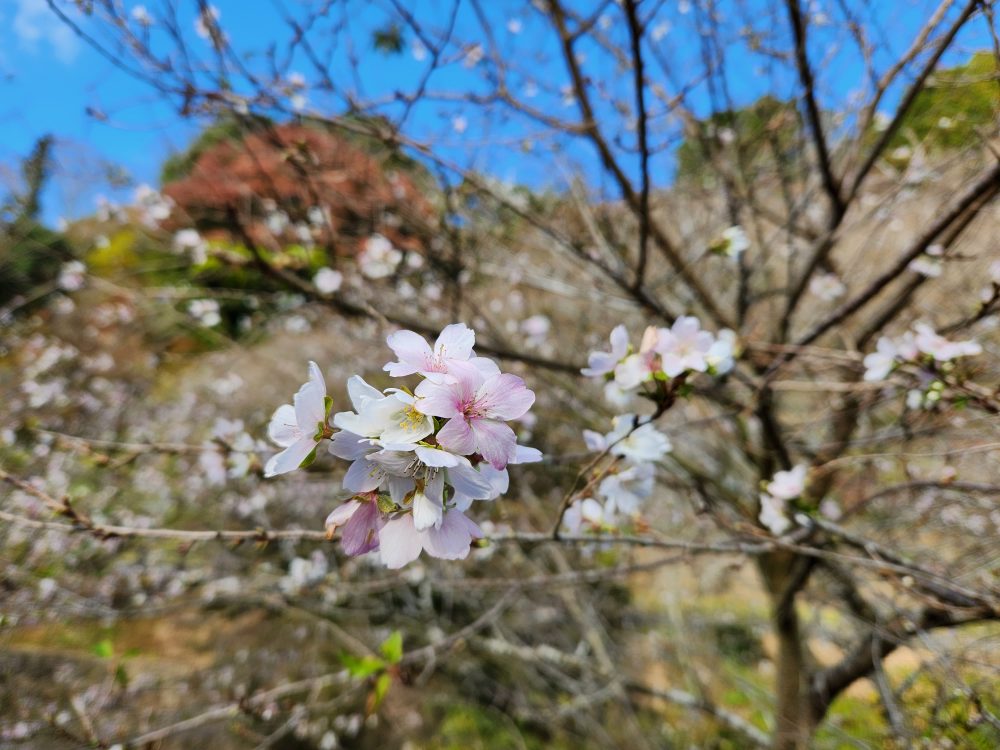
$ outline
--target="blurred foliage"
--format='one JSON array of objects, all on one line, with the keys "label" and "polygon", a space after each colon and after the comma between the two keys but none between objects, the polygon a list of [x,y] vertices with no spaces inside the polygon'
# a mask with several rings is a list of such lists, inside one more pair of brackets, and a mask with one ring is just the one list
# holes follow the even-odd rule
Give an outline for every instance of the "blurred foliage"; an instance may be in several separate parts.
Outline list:
[{"label": "blurred foliage", "polygon": [[976,129],[993,124],[1000,111],[1000,83],[997,79],[997,61],[992,53],[982,52],[973,55],[966,64],[942,70],[933,75],[926,86],[915,98],[912,105],[888,144],[888,150],[916,142],[922,143],[931,149],[954,149],[967,147],[980,139]]},{"label": "blurred foliage", "polygon": [[41,195],[49,178],[53,138],[47,134],[37,140],[32,150],[22,163],[21,170],[24,185],[20,191],[15,191],[3,201],[3,208],[0,214],[0,307],[17,297],[23,297],[48,284],[58,275],[62,263],[73,258],[71,249],[63,236],[44,227],[37,218],[41,210]]},{"label": "blurred foliage", "polygon": [[764,96],[747,107],[719,112],[700,122],[698,135],[690,132],[677,151],[677,180],[701,179],[710,172],[711,152],[724,148],[735,148],[743,153],[748,167],[794,160],[800,147],[801,118],[793,102],[780,100],[771,96]]},{"label": "blurred foliage", "polygon": [[[992,52],[977,52],[966,63],[936,72],[916,97],[887,144],[886,153],[890,161],[901,161],[892,152],[898,148],[922,144],[930,150],[962,149],[979,140],[978,130],[991,125],[1000,113],[1000,83],[997,79],[997,62]],[[801,150],[803,121],[793,102],[766,96],[745,107],[716,113],[698,123],[696,133],[692,128],[677,150],[677,180],[702,180],[711,170],[707,169],[712,153],[731,148],[742,154],[744,166],[753,172],[761,166],[780,166],[796,159]],[[869,145],[873,145],[880,133],[876,122],[865,137]]]},{"label": "blurred foliage", "polygon": [[160,179],[162,185],[183,178],[189,174],[200,156],[208,149],[217,144],[228,141],[240,141],[247,133],[261,130],[274,123],[268,118],[257,115],[238,116],[231,114],[225,114],[204,129],[185,150],[167,158],[161,168]]}]

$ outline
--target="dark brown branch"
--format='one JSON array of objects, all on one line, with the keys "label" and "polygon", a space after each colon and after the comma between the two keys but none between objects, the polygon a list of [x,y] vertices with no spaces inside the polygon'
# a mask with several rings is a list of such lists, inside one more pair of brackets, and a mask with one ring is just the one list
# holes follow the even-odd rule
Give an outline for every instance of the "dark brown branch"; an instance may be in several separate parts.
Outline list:
[{"label": "dark brown branch", "polygon": [[821,116],[815,94],[815,81],[808,58],[807,43],[807,22],[802,13],[798,0],[786,0],[786,8],[794,37],[796,66],[802,86],[806,112],[806,119],[811,133],[824,188],[831,205],[831,213],[829,223],[831,227],[838,225],[845,212],[839,181],[833,172],[827,141],[823,130]]},{"label": "dark brown branch", "polygon": [[624,0],[624,11],[628,21],[633,67],[635,97],[638,117],[637,124],[641,179],[639,215],[639,255],[636,269],[635,288],[642,287],[646,269],[649,237],[650,209],[649,200],[650,196],[649,151],[647,131],[648,126],[646,110],[644,60],[641,48],[641,43],[643,30],[639,21],[636,0]]}]

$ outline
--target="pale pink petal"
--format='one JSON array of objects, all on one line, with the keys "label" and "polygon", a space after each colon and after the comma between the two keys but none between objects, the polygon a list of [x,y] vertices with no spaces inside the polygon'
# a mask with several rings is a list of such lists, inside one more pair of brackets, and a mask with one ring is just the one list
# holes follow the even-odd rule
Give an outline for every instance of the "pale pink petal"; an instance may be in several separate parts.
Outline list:
[{"label": "pale pink petal", "polygon": [[425,465],[433,467],[452,467],[459,464],[459,458],[453,454],[442,450],[417,445],[415,449],[416,455]]},{"label": "pale pink petal", "polygon": [[421,531],[432,528],[438,524],[441,520],[443,511],[440,503],[436,503],[427,497],[422,493],[417,493],[414,497],[412,510],[415,530]]},{"label": "pale pink petal", "polygon": [[703,353],[708,352],[711,348],[715,340],[711,333],[706,331],[700,331],[695,338],[695,346],[696,350]]},{"label": "pale pink petal", "polygon": [[447,359],[466,360],[470,358],[475,341],[475,332],[461,323],[447,325],[438,337],[434,347],[434,354],[441,360]]},{"label": "pale pink petal", "polygon": [[602,451],[608,448],[608,441],[606,440],[604,435],[593,430],[585,429],[582,434],[587,448],[591,451]]},{"label": "pale pink petal", "polygon": [[543,455],[541,451],[532,447],[517,445],[515,452],[515,458],[508,463],[521,464],[539,462],[543,460]]},{"label": "pale pink petal", "polygon": [[325,526],[331,531],[337,527],[341,526],[360,508],[361,504],[358,500],[350,500],[332,511],[328,516],[325,522]]},{"label": "pale pink petal", "polygon": [[534,392],[526,388],[522,379],[516,375],[508,374],[500,374],[489,379],[478,390],[476,401],[483,414],[489,417],[504,420],[516,419],[524,415],[534,402],[535,398]]},{"label": "pale pink petal", "polygon": [[284,404],[275,411],[268,426],[268,436],[275,443],[283,447],[288,447],[301,437],[301,433],[298,427],[294,407],[289,404]]},{"label": "pale pink petal", "polygon": [[345,524],[341,533],[341,543],[344,551],[347,555],[354,556],[366,553],[375,549],[380,546],[380,535],[379,530],[384,522],[375,502],[364,502]]},{"label": "pale pink petal", "polygon": [[516,457],[516,437],[512,429],[503,422],[487,419],[471,420],[470,427],[474,437],[477,452],[496,469],[504,469],[509,462]]},{"label": "pale pink petal", "polygon": [[627,329],[624,325],[620,324],[612,330],[609,338],[611,345],[611,354],[616,356],[616,361],[626,354],[629,345]]},{"label": "pale pink petal", "polygon": [[482,464],[479,468],[480,475],[489,482],[490,487],[490,491],[488,499],[494,499],[507,492],[509,488],[509,474],[507,469],[497,470],[488,464]]},{"label": "pale pink petal", "polygon": [[345,475],[343,481],[343,487],[353,492],[367,492],[377,489],[386,476],[385,469],[365,458],[360,458],[352,463]]},{"label": "pale pink petal", "polygon": [[658,344],[659,338],[659,333],[657,328],[653,326],[648,326],[645,330],[642,337],[639,351],[644,354],[655,350]]},{"label": "pale pink petal", "polygon": [[672,327],[672,332],[680,338],[687,338],[692,337],[700,330],[700,322],[695,316],[682,316],[675,321]]},{"label": "pale pink petal", "polygon": [[436,383],[426,379],[416,387],[415,394],[417,398],[414,407],[420,412],[427,415],[448,418],[459,415],[462,411],[462,404],[457,384]]},{"label": "pale pink petal", "polygon": [[373,451],[373,447],[368,440],[348,431],[341,431],[336,433],[331,440],[328,448],[330,453],[345,460],[353,461],[364,456]]},{"label": "pale pink petal", "polygon": [[410,477],[400,477],[389,475],[387,481],[391,500],[398,505],[402,505],[407,495],[415,490],[415,481]]},{"label": "pale pink petal", "polygon": [[264,474],[267,478],[290,472],[300,467],[302,463],[316,447],[317,443],[310,436],[302,438],[269,459],[265,467]]},{"label": "pale pink petal", "polygon": [[450,451],[462,455],[467,455],[476,452],[476,440],[467,420],[463,417],[457,416],[448,421],[437,434],[437,439],[440,445]]},{"label": "pale pink petal", "polygon": [[487,468],[494,472],[488,465],[484,464],[482,468],[477,470],[470,465],[461,465],[448,469],[448,481],[455,488],[456,492],[471,499],[489,499],[493,490],[488,476],[482,470]]},{"label": "pale pink petal", "polygon": [[604,352],[591,352],[588,357],[588,367],[582,368],[580,373],[586,377],[599,377],[612,370],[617,362],[619,358],[615,355]]},{"label": "pale pink petal", "polygon": [[398,518],[387,521],[379,532],[379,543],[381,560],[389,569],[398,569],[418,558],[423,547],[421,534],[415,530],[411,514],[405,514]]},{"label": "pale pink petal", "polygon": [[668,377],[675,377],[685,370],[685,363],[684,359],[671,352],[664,352],[661,357],[661,369]]},{"label": "pale pink petal", "polygon": [[293,400],[297,423],[301,431],[310,435],[314,435],[319,425],[325,422],[326,414],[325,393],[316,382],[310,381],[302,386],[294,396]]},{"label": "pale pink petal", "polygon": [[472,539],[482,537],[482,533],[478,526],[459,511],[452,509],[447,512],[439,528],[432,528],[424,533],[423,547],[429,555],[442,559],[464,559],[468,555]]},{"label": "pale pink petal", "polygon": [[494,375],[499,374],[500,370],[497,364],[491,359],[477,356],[470,359],[469,363],[475,367],[484,378],[488,378]]},{"label": "pale pink petal", "polygon": [[324,377],[318,365],[314,361],[310,361],[308,366],[309,378],[309,382],[314,384],[324,397],[327,393],[327,389]]},{"label": "pale pink petal", "polygon": [[388,335],[386,342],[398,358],[398,362],[385,365],[384,369],[392,376],[404,376],[426,369],[432,358],[432,351],[426,340],[417,333],[407,330],[401,330]]},{"label": "pale pink petal", "polygon": [[347,386],[348,394],[355,411],[361,411],[370,401],[379,400],[384,397],[382,393],[367,383],[364,379],[356,374],[347,380]]}]

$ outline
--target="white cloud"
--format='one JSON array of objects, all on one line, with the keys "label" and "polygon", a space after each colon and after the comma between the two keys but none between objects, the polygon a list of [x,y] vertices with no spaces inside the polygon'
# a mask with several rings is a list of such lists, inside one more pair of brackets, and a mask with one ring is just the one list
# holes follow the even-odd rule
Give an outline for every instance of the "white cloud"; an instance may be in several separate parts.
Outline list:
[{"label": "white cloud", "polygon": [[15,33],[24,47],[33,52],[37,51],[42,44],[49,45],[57,59],[66,64],[74,61],[80,50],[80,41],[71,28],[61,21],[49,7],[46,0],[17,0],[17,11],[14,17],[12,26]]}]

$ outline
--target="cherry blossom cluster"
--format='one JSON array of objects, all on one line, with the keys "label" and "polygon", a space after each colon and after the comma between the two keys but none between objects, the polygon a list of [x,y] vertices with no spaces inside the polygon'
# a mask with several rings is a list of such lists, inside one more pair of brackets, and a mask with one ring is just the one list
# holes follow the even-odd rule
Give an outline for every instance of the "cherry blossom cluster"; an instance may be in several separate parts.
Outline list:
[{"label": "cherry blossom cluster", "polygon": [[625,326],[621,324],[612,330],[610,337],[611,351],[591,351],[587,367],[580,371],[586,376],[608,380],[608,389],[629,392],[653,381],[667,381],[690,373],[699,372],[721,375],[733,368],[737,336],[726,328],[716,336],[708,331],[702,330],[698,318],[691,316],[677,318],[671,328],[647,326],[637,350],[631,346]]},{"label": "cherry blossom cluster", "polygon": [[800,464],[789,470],[779,471],[775,474],[771,481],[766,483],[760,497],[759,522],[777,536],[784,534],[792,526],[787,514],[788,503],[802,496],[806,487],[808,467]]},{"label": "cherry blossom cluster", "polygon": [[292,403],[278,407],[269,425],[269,437],[284,449],[266,462],[265,477],[279,475],[311,463],[321,442],[328,441],[331,454],[351,462],[342,484],[353,496],[329,515],[325,524],[331,533],[341,527],[341,541],[346,554],[358,555],[377,550],[384,565],[397,569],[418,558],[422,550],[439,559],[465,559],[474,540],[483,537],[480,528],[464,514],[475,500],[494,500],[508,489],[507,465],[542,460],[540,451],[518,445],[509,421],[524,417],[536,398],[517,375],[502,372],[492,359],[475,355],[475,333],[463,324],[447,325],[432,346],[420,335],[407,329],[391,334],[386,341],[398,359],[384,366],[390,377],[420,379],[412,390],[405,385],[380,391],[355,374],[346,381],[352,410],[333,413],[322,373],[314,362],[309,365],[309,381],[298,390]]},{"label": "cherry blossom cluster", "polygon": [[875,351],[865,356],[863,363],[865,367],[864,381],[875,382],[884,380],[899,364],[920,362],[941,364],[950,362],[962,357],[980,355],[983,349],[975,340],[951,341],[935,332],[933,328],[924,323],[916,323],[911,331],[907,331],[897,338],[881,337],[877,342]]},{"label": "cherry blossom cluster", "polygon": [[614,417],[612,430],[604,435],[587,429],[582,433],[589,451],[607,453],[617,459],[608,467],[598,473],[588,485],[596,487],[592,495],[578,498],[567,509],[562,520],[562,530],[570,534],[614,528],[624,519],[634,519],[638,516],[644,501],[653,494],[656,463],[673,449],[669,439],[651,423],[631,414]]}]

